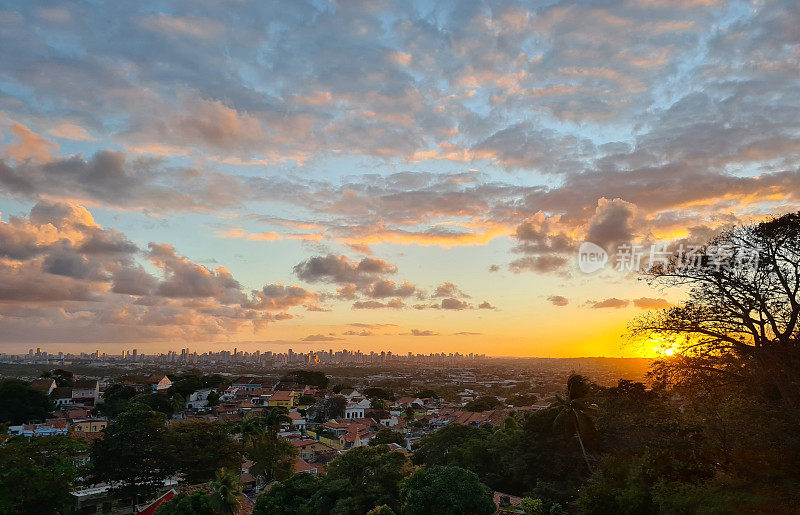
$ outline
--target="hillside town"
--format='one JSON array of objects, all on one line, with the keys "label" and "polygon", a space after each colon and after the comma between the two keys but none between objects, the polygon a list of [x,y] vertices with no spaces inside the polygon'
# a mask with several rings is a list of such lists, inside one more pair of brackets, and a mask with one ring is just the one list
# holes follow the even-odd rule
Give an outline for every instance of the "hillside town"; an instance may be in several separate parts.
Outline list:
[{"label": "hillside town", "polygon": [[[324,373],[308,371],[283,372],[284,378],[278,380],[252,375],[229,378],[217,377],[218,387],[183,389],[187,377],[173,374],[138,376],[131,374],[121,377],[119,381],[77,378],[66,370],[58,369],[30,382],[30,388],[49,398],[54,409],[51,416],[38,423],[9,425],[8,435],[30,438],[65,436],[87,444],[102,439],[112,414],[105,404],[116,402],[117,393],[125,389],[130,395],[167,402],[172,407],[167,424],[174,427],[199,421],[217,423],[229,427],[237,440],[242,441],[242,426],[249,420],[261,420],[272,411],[282,414],[275,436],[293,447],[292,473],[320,474],[333,459],[356,448],[374,445],[376,437],[393,451],[410,457],[422,437],[448,425],[479,426],[485,425],[498,426],[512,413],[540,410],[548,406],[534,394],[505,397],[482,396],[475,389],[478,383],[474,371],[451,371],[453,384],[468,384],[445,399],[432,391],[392,391],[372,385],[373,381],[403,379],[406,373],[391,370],[371,375],[355,384],[331,385]],[[110,484],[92,484],[71,491],[75,513],[115,512],[124,513],[131,507],[115,503]],[[252,503],[270,484],[250,472],[254,461],[243,455],[239,477],[243,497]],[[148,513],[176,493],[192,487],[176,475],[164,480],[163,491],[152,503],[144,502],[133,506],[133,513]],[[502,380],[509,392],[520,392],[515,380]],[[519,499],[499,492],[498,498]],[[482,391],[490,385],[484,382]]]}]

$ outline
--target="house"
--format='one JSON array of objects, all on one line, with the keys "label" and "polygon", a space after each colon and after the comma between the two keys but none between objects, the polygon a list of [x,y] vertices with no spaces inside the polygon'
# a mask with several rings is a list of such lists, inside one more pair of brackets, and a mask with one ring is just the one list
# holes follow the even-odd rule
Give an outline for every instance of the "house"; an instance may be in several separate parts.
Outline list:
[{"label": "house", "polygon": [[161,391],[169,389],[172,385],[171,380],[165,375],[163,376],[151,376],[147,379],[147,383],[150,387],[152,391]]},{"label": "house", "polygon": [[356,403],[348,403],[345,408],[345,419],[359,419],[364,418],[366,409],[370,408],[370,401],[367,399],[363,399]]},{"label": "house", "polygon": [[292,421],[292,425],[295,430],[301,431],[305,430],[306,426],[306,421],[300,413],[296,411],[288,412],[288,416]]},{"label": "house", "polygon": [[57,387],[51,392],[51,397],[57,409],[62,409],[72,404],[73,397],[72,388],[68,387]]},{"label": "house", "polygon": [[301,473],[318,474],[318,467],[307,462],[300,457],[297,457],[295,461],[295,465],[294,469],[295,473]]},{"label": "house", "polygon": [[90,407],[80,406],[71,406],[64,411],[64,418],[73,421],[81,419],[86,419],[91,418],[90,414],[92,410]]},{"label": "house", "polygon": [[176,489],[171,489],[150,503],[146,505],[142,506],[137,505],[134,510],[137,515],[154,515],[158,509],[161,505],[172,500],[177,494]]},{"label": "house", "polygon": [[9,426],[8,433],[14,436],[23,436],[29,438],[33,437],[52,436],[67,435],[67,425],[66,421],[52,421],[41,424],[30,424],[13,426]]},{"label": "house", "polygon": [[412,407],[423,407],[424,403],[421,399],[412,397],[400,397],[395,403],[395,405],[405,408]]},{"label": "house", "polygon": [[56,382],[52,379],[38,379],[31,382],[30,387],[33,389],[41,392],[45,395],[49,396],[52,392],[57,386]]},{"label": "house", "polygon": [[494,491],[493,498],[494,502],[497,507],[496,515],[509,515],[524,514],[525,512],[520,508],[521,498],[508,494]]},{"label": "house", "polygon": [[327,453],[335,449],[334,448],[319,441],[305,438],[301,438],[297,439],[291,439],[290,442],[298,451],[298,456],[304,460],[309,460],[313,458],[318,454]]},{"label": "house", "polygon": [[282,391],[277,391],[269,398],[268,405],[269,407],[279,406],[288,407],[286,408],[294,407],[295,403],[295,399],[297,394],[293,391],[280,390]]},{"label": "house", "polygon": [[89,405],[95,405],[100,396],[99,389],[99,382],[96,380],[77,380],[72,388],[72,399],[73,403]]},{"label": "house", "polygon": [[107,420],[103,419],[90,418],[88,419],[74,420],[72,423],[72,427],[73,431],[85,433],[97,433],[102,431],[106,428],[108,424]]},{"label": "house", "polygon": [[263,389],[262,380],[258,379],[254,377],[250,377],[242,376],[237,379],[233,382],[232,387],[240,391],[249,392]]},{"label": "house", "polygon": [[365,428],[360,427],[356,425],[357,426],[350,426],[347,433],[345,433],[341,438],[343,445],[343,449],[349,449],[368,445],[369,441],[375,434]]},{"label": "house", "polygon": [[212,390],[213,389],[203,389],[192,393],[186,398],[185,408],[189,410],[207,407],[208,405],[208,397]]},{"label": "house", "polygon": [[358,391],[354,389],[344,389],[340,391],[339,395],[342,395],[346,399],[348,403],[356,402],[364,398],[363,394]]},{"label": "house", "polygon": [[398,425],[400,420],[397,416],[393,415],[389,415],[389,416],[385,418],[381,418],[379,421],[380,424],[386,427],[394,427]]}]

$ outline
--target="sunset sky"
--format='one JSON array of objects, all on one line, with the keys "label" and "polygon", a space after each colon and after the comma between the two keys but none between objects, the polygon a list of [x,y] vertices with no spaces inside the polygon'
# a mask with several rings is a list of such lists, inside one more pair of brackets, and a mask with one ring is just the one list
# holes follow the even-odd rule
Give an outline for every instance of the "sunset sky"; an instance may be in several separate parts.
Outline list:
[{"label": "sunset sky", "polygon": [[632,273],[614,270],[613,257],[604,270],[586,275],[577,268],[578,245],[588,240],[611,251],[622,243],[704,242],[724,227],[800,208],[800,7],[796,1],[635,0],[615,2],[292,1],[132,3],[3,2],[0,21],[0,352],[138,349],[146,353],[180,348],[297,351],[322,348],[531,356],[635,356],[649,353],[653,346],[625,345],[620,337],[632,317],[679,302],[683,292],[654,290]]}]

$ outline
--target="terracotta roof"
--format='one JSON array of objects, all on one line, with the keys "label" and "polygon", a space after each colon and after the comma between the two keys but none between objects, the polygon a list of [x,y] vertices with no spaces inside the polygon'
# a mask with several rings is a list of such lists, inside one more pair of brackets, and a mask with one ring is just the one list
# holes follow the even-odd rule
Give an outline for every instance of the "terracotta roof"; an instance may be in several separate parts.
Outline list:
[{"label": "terracotta roof", "polygon": [[290,401],[292,398],[292,391],[281,390],[283,391],[277,391],[270,397],[270,401]]},{"label": "terracotta roof", "polygon": [[30,387],[34,389],[39,391],[43,391],[47,392],[54,384],[54,379],[38,379],[30,382]]},{"label": "terracotta roof", "polygon": [[74,388],[81,389],[95,389],[98,385],[98,380],[76,380]]},{"label": "terracotta roof", "polygon": [[72,388],[68,387],[56,387],[51,394],[54,398],[59,399],[72,399]]},{"label": "terracotta roof", "polygon": [[304,472],[317,471],[317,467],[312,465],[308,463],[304,460],[298,457],[297,457],[295,461],[295,472],[297,473]]},{"label": "terracotta roof", "polygon": [[508,498],[509,504],[513,506],[517,506],[521,503],[522,498],[507,494],[495,491],[493,495],[495,505],[499,507],[500,506],[501,498],[504,497]]}]

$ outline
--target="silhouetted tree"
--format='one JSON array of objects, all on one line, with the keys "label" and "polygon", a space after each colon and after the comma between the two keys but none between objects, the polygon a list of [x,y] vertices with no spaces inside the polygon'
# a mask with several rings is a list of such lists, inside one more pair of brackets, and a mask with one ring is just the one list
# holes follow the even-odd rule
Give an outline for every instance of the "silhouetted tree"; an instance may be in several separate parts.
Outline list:
[{"label": "silhouetted tree", "polygon": [[594,425],[590,415],[592,408],[587,405],[587,397],[591,389],[589,381],[584,377],[578,374],[571,374],[568,379],[566,388],[563,397],[560,393],[556,395],[556,400],[553,406],[558,412],[553,424],[555,429],[569,435],[574,434],[579,442],[582,453],[588,469],[592,471],[582,436],[594,431]]},{"label": "silhouetted tree", "polygon": [[665,339],[677,349],[677,355],[657,362],[654,377],[668,383],[689,385],[699,381],[721,384],[736,382],[769,385],[786,406],[800,407],[800,213],[786,215],[759,224],[735,227],[726,231],[689,256],[677,254],[664,263],[657,263],[644,273],[656,285],[689,288],[689,299],[678,306],[645,315],[632,322],[630,330],[633,336],[658,341]]}]

